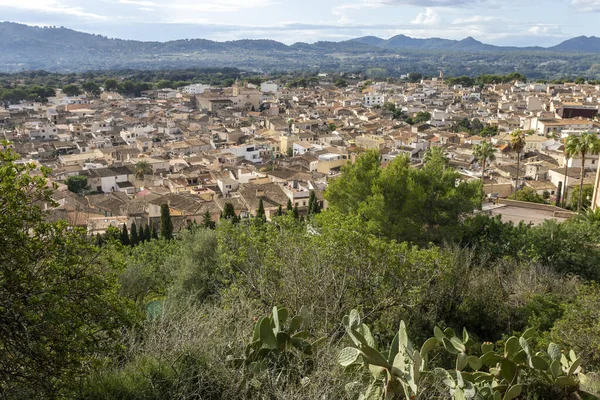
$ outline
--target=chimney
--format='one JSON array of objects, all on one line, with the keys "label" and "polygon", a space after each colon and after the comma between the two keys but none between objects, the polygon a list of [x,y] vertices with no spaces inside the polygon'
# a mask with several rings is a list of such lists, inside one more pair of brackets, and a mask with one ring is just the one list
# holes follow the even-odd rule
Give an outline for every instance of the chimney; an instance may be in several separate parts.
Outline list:
[{"label": "chimney", "polygon": [[260,189],[257,189],[256,192],[256,197],[263,197],[265,195],[264,190]]}]

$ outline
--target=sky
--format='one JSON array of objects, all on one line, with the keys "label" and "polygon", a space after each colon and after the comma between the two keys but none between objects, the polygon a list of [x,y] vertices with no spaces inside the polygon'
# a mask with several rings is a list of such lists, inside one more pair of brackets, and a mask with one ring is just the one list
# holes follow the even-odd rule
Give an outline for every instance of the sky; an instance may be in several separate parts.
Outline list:
[{"label": "sky", "polygon": [[313,42],[321,40],[340,41],[362,36],[374,35],[385,39],[400,34],[418,38],[438,37],[452,39],[461,39],[470,36],[485,43],[500,45],[529,46],[552,46],[574,36],[600,36],[600,0],[304,0],[300,1],[284,0],[0,0],[0,20],[39,26],[63,26],[71,29],[117,38],[153,41],[164,41],[189,38],[203,38],[221,41],[240,39],[271,39],[290,44],[297,42]]}]

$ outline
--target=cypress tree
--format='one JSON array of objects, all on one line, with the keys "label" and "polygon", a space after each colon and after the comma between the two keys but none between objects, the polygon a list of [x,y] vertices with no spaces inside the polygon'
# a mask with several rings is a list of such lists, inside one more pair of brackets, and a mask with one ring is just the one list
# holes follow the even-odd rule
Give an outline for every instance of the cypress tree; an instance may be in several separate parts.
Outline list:
[{"label": "cypress tree", "polygon": [[103,235],[102,235],[98,233],[95,237],[96,246],[101,247],[104,245],[104,239]]},{"label": "cypress tree", "polygon": [[212,221],[211,215],[208,209],[207,209],[203,216],[203,220],[202,224],[204,228],[209,229],[213,229],[215,228],[215,224],[214,221]]},{"label": "cypress tree", "polygon": [[293,209],[293,216],[295,219],[299,219],[299,214],[298,205],[296,204]]},{"label": "cypress tree", "polygon": [[292,211],[293,209],[293,207],[290,199],[288,199],[287,206],[287,211]]},{"label": "cypress tree", "polygon": [[314,191],[311,191],[310,193],[308,209],[308,212],[311,216],[320,212],[320,207]]},{"label": "cypress tree", "polygon": [[173,225],[168,204],[161,204],[161,214],[160,231],[161,237],[167,240],[173,240]]},{"label": "cypress tree", "polygon": [[124,224],[122,230],[121,229],[120,240],[121,244],[125,246],[129,246],[130,244],[130,240],[128,232],[127,226],[128,225]]},{"label": "cypress tree", "polygon": [[158,240],[159,238],[158,233],[154,224],[152,227],[151,236],[151,238],[154,239]]},{"label": "cypress tree", "polygon": [[282,216],[283,214],[282,207],[283,206],[279,205],[277,213],[277,216]]},{"label": "cypress tree", "polygon": [[223,213],[223,218],[225,219],[229,219],[234,223],[238,222],[237,217],[233,204],[229,203],[225,203]]},{"label": "cypress tree", "polygon": [[259,204],[256,217],[263,220],[266,220],[265,212],[262,197],[259,202]]},{"label": "cypress tree", "polygon": [[133,222],[131,227],[130,240],[130,244],[133,246],[139,245],[140,239],[138,235],[137,227],[135,222]]},{"label": "cypress tree", "polygon": [[145,242],[149,242],[152,238],[150,227],[147,223],[144,229],[143,227],[143,234],[144,240]]}]

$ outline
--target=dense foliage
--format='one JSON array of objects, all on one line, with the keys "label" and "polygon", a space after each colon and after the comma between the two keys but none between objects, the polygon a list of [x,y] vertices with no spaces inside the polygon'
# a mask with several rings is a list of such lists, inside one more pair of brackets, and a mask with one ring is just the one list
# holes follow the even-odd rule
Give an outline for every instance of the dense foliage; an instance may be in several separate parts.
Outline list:
[{"label": "dense foliage", "polygon": [[[430,154],[422,169],[410,168],[402,157],[381,169],[378,154],[368,152],[347,168],[326,194],[332,208],[296,219],[293,207],[267,223],[263,217],[240,219],[229,214],[216,224],[196,225],[174,233],[175,239],[140,239],[135,247],[117,244],[121,232],[111,230],[96,248],[79,233],[42,223],[43,211],[25,199],[25,188],[38,181],[44,194],[43,179],[27,174],[4,156],[0,202],[3,255],[1,261],[0,329],[18,335],[21,331],[11,318],[16,315],[35,336],[0,336],[1,388],[8,398],[145,399],[322,399],[356,399],[372,387],[373,368],[341,368],[338,363],[339,354],[355,355],[351,347],[377,355],[345,334],[359,313],[366,327],[359,330],[379,354],[394,348],[402,320],[411,342],[436,344],[428,352],[427,369],[438,373],[420,375],[409,384],[419,385],[414,399],[448,399],[460,392],[471,393],[470,376],[510,383],[491,390],[518,393],[519,399],[570,399],[575,390],[599,393],[598,312],[598,280],[600,276],[600,219],[590,213],[563,223],[547,222],[539,226],[515,225],[481,214],[470,214],[481,202],[480,184],[458,181],[439,152]],[[53,235],[28,235],[21,225],[33,218],[36,227],[53,227]],[[14,349],[35,339],[44,345],[21,347],[19,351],[36,351],[36,357],[13,357]],[[567,360],[553,376],[556,349],[564,349]],[[133,325],[131,304],[145,318]],[[36,298],[20,296],[30,288],[37,290]],[[45,391],[28,384],[35,380],[44,383]],[[136,226],[136,232],[151,232],[149,226]],[[348,365],[365,361],[356,357],[343,362]],[[466,328],[469,338],[452,336]],[[33,279],[39,267],[44,281]],[[488,393],[484,382],[476,390]]]}]

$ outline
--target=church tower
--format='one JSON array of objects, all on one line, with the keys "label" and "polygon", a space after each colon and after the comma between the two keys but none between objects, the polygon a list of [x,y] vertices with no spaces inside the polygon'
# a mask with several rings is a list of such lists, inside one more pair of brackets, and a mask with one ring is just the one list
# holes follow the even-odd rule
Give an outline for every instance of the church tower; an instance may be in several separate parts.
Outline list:
[{"label": "church tower", "polygon": [[239,81],[236,77],[236,80],[233,85],[233,96],[239,96]]}]

